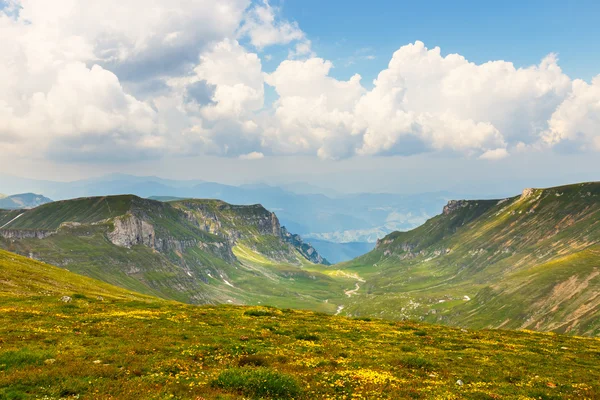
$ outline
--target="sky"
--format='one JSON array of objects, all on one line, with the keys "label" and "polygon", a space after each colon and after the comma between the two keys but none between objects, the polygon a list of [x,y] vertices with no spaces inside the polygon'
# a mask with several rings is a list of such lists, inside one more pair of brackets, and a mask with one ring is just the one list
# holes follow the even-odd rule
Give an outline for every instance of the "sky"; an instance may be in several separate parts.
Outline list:
[{"label": "sky", "polygon": [[109,0],[91,3],[81,0],[0,0],[0,173],[38,179],[73,180],[115,172],[185,179],[203,179],[233,184],[309,182],[344,192],[426,192],[459,188],[470,193],[513,192],[522,186],[544,186],[597,179],[600,168],[600,41],[600,3],[592,1],[515,1],[493,2],[456,1],[176,0]]}]

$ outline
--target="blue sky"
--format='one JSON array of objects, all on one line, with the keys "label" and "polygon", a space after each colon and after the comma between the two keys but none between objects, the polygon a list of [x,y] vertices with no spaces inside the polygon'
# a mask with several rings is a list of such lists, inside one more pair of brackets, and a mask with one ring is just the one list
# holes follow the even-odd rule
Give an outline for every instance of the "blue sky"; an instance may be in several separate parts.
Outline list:
[{"label": "blue sky", "polygon": [[[600,1],[583,0],[563,1],[554,0],[500,1],[391,1],[375,0],[366,2],[354,0],[286,0],[278,3],[285,18],[296,21],[313,42],[313,47],[319,56],[332,60],[335,66],[332,75],[344,79],[359,71],[368,83],[385,67],[394,51],[401,46],[418,40],[422,41],[430,48],[440,46],[443,54],[459,53],[471,61],[481,63],[491,60],[511,60],[517,67],[537,64],[548,53],[558,53],[561,66],[570,77],[589,80],[600,72]],[[377,56],[375,60],[359,59],[367,53]],[[356,64],[346,65],[350,58],[355,58]],[[366,53],[356,54],[360,49],[366,49]]]}]

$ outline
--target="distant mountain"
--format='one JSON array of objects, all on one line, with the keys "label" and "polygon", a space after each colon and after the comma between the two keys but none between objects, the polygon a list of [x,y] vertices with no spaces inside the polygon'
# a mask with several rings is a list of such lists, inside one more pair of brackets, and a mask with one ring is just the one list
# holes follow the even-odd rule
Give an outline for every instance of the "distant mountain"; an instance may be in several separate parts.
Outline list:
[{"label": "distant mountain", "polygon": [[416,229],[406,232],[395,232],[378,241],[376,250],[349,262],[335,266],[344,274],[355,274],[363,281],[345,306],[344,312],[353,315],[374,315],[393,318],[416,318],[431,322],[480,327],[545,330],[591,335],[600,335],[600,181],[545,189],[527,189],[519,196],[499,200],[451,201],[444,207],[443,212]]},{"label": "distant mountain", "polygon": [[0,175],[0,187],[4,191],[37,191],[55,199],[65,199],[83,197],[128,194],[165,200],[181,198],[197,198],[220,199],[230,203],[243,205],[260,204],[272,212],[276,212],[281,221],[289,230],[306,238],[315,238],[331,242],[372,242],[396,230],[408,230],[420,225],[437,212],[450,199],[460,195],[455,193],[441,192],[410,195],[374,193],[341,195],[325,189],[320,193],[318,187],[303,183],[290,184],[280,187],[262,184],[235,186],[197,180],[180,181],[151,177],[142,177],[120,174],[112,174],[102,177],[71,182],[54,182],[30,180]]},{"label": "distant mountain", "polygon": [[319,253],[330,262],[335,264],[353,259],[365,254],[374,249],[376,243],[362,242],[357,242],[337,243],[316,239],[306,239],[310,244],[319,250]]},{"label": "distant mountain", "polygon": [[27,209],[36,207],[40,205],[46,204],[52,202],[52,200],[42,195],[31,193],[25,193],[8,196],[0,197],[0,209],[6,209],[10,210],[15,209]]},{"label": "distant mountain", "polygon": [[[90,197],[53,202],[30,210],[0,210],[0,247],[37,259],[125,288],[147,294],[190,303],[232,303],[251,304],[263,301],[286,306],[290,305],[319,308],[323,300],[330,297],[332,292],[342,294],[341,284],[319,272],[328,262],[310,245],[281,226],[277,216],[259,205],[237,206],[216,200],[184,200],[165,203],[129,195]],[[306,281],[305,288],[313,288],[313,295],[304,295],[298,300],[296,285]],[[315,301],[314,293],[322,293],[323,298]],[[272,283],[281,282],[274,290],[268,289]]]}]

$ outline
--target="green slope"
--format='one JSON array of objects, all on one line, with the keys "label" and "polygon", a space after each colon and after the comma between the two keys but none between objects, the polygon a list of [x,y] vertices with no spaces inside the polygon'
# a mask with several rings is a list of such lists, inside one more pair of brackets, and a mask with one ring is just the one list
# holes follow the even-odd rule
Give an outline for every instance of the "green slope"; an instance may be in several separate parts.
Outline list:
[{"label": "green slope", "polygon": [[[145,294],[191,303],[273,304],[332,311],[337,306],[326,303],[332,291],[343,296],[343,289],[338,282],[324,275],[310,281],[306,294],[300,294],[295,280],[290,277],[290,270],[300,276],[306,273],[301,268],[311,265],[293,244],[286,241],[276,216],[260,206],[235,206],[212,200],[189,200],[167,203],[145,199],[129,195],[67,200],[48,204],[26,211],[0,211],[0,247],[63,267],[72,271]],[[237,259],[233,251],[239,245],[269,260],[269,267],[256,268],[251,261]],[[264,282],[275,282],[280,288],[263,293]],[[311,286],[319,289],[311,293]]]},{"label": "green slope", "polygon": [[[0,250],[0,399],[157,399],[366,399],[592,399],[600,397],[600,340],[544,333],[492,330],[470,331],[430,324],[347,318],[305,311],[259,307],[211,306],[197,307],[143,296]],[[70,302],[60,301],[63,296],[72,297]]]},{"label": "green slope", "polygon": [[[595,335],[600,334],[600,321],[594,321],[593,314],[600,312],[596,293],[600,290],[600,260],[596,247],[600,240],[600,183],[587,183],[547,189],[527,190],[520,196],[503,200],[453,202],[439,215],[413,231],[393,233],[380,241],[374,251],[353,261],[335,266],[342,271],[356,273],[366,281],[355,295],[348,299],[344,313],[358,315],[379,315],[394,318],[419,318],[429,321],[484,327],[525,327],[543,330],[553,330]],[[580,317],[569,318],[567,309]],[[579,291],[576,296],[568,292],[575,288]],[[556,302],[560,306],[545,307]]]},{"label": "green slope", "polygon": [[[8,303],[11,298],[20,301],[49,297],[55,300],[63,296],[90,297],[98,301],[107,300],[129,300],[155,302],[160,300],[104,283],[104,282],[75,274],[60,268],[44,263],[26,258],[0,249],[0,293],[3,303]],[[102,300],[97,299],[102,296]]]}]

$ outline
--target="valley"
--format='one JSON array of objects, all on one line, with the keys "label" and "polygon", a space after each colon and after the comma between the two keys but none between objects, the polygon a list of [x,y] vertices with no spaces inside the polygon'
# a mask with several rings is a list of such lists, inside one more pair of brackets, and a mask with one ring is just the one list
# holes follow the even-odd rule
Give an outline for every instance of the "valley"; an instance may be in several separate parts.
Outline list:
[{"label": "valley", "polygon": [[600,269],[598,256],[600,243],[600,183],[587,183],[547,189],[527,189],[519,196],[498,200],[450,201],[442,213],[414,230],[393,233],[380,240],[374,250],[351,261],[330,265],[311,245],[281,226],[276,215],[259,206],[235,206],[216,200],[191,200],[179,199],[163,202],[131,196],[108,196],[59,201],[25,211],[0,211],[0,246],[5,249],[137,292],[192,304],[265,305],[305,309],[356,317],[373,317],[400,320],[406,319],[476,328],[528,329],[594,336],[600,334],[600,323],[596,317],[600,304]]}]

